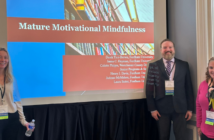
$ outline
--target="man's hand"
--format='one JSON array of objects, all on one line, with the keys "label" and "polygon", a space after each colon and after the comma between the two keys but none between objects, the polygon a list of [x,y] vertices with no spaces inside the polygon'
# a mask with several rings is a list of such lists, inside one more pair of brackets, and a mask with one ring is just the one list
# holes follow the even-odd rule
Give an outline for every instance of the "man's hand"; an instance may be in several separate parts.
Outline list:
[{"label": "man's hand", "polygon": [[152,117],[156,120],[159,120],[158,116],[161,117],[161,116],[157,110],[156,111],[152,111],[151,113]]},{"label": "man's hand", "polygon": [[187,111],[186,116],[185,114],[186,121],[189,121],[191,119],[192,115],[192,111]]},{"label": "man's hand", "polygon": [[200,128],[199,126],[197,130],[198,132],[198,136],[201,136],[202,133]]}]

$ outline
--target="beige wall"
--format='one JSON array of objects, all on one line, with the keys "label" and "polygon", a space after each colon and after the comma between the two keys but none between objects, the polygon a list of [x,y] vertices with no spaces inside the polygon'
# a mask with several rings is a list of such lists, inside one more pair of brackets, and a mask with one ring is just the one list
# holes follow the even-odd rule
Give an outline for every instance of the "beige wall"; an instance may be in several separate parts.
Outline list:
[{"label": "beige wall", "polygon": [[6,36],[7,32],[7,30],[6,26],[7,28],[6,15],[6,0],[0,0],[0,47],[6,47],[7,43],[7,34]]}]

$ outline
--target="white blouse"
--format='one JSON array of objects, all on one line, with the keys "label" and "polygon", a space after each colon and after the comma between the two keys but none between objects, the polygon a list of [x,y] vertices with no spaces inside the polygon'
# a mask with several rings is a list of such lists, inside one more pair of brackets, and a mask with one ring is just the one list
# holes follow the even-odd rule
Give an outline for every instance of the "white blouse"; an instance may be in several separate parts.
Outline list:
[{"label": "white blouse", "polygon": [[[8,105],[8,113],[15,113],[18,109],[19,119],[19,120],[24,127],[27,122],[24,115],[23,110],[23,109],[22,105],[20,101],[16,102],[14,102],[13,93],[13,84],[11,81],[10,83],[6,83],[5,92],[5,94],[3,98],[4,100],[4,105]],[[2,85],[0,85],[1,90],[3,93],[4,89],[4,86]],[[0,105],[2,105],[1,98],[2,100],[2,96],[0,94]]]}]

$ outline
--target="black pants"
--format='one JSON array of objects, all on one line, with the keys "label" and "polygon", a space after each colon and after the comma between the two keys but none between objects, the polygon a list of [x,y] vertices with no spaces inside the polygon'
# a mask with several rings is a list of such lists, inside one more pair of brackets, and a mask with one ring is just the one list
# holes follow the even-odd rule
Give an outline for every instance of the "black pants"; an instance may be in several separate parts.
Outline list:
[{"label": "black pants", "polygon": [[158,124],[159,134],[160,140],[169,140],[170,136],[171,122],[172,120],[173,124],[173,129],[176,140],[185,140],[186,138],[186,122],[185,115],[187,114],[181,114],[174,112],[170,114],[160,114],[161,116],[157,122]]},{"label": "black pants", "polygon": [[209,138],[205,135],[202,133],[201,136],[201,140],[214,140],[214,139]]},{"label": "black pants", "polygon": [[9,113],[8,116],[9,118],[4,120],[0,120],[0,140],[16,140],[17,138],[18,132],[18,128],[20,127],[18,127],[20,124],[19,120],[19,116],[18,111],[14,113]]}]

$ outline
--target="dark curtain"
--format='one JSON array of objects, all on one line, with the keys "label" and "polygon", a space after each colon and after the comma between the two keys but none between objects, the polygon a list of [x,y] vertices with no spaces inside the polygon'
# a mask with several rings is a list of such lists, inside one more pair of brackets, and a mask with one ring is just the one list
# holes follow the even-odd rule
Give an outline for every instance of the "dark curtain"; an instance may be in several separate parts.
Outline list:
[{"label": "dark curtain", "polygon": [[25,134],[26,128],[20,125],[18,140],[158,140],[158,133],[157,129],[156,122],[151,116],[147,109],[146,99],[142,99],[138,100],[116,101],[89,102],[83,103],[58,104],[44,105],[28,106],[24,106],[24,113],[28,122],[35,118],[36,129],[35,130],[30,138],[26,137]]}]

